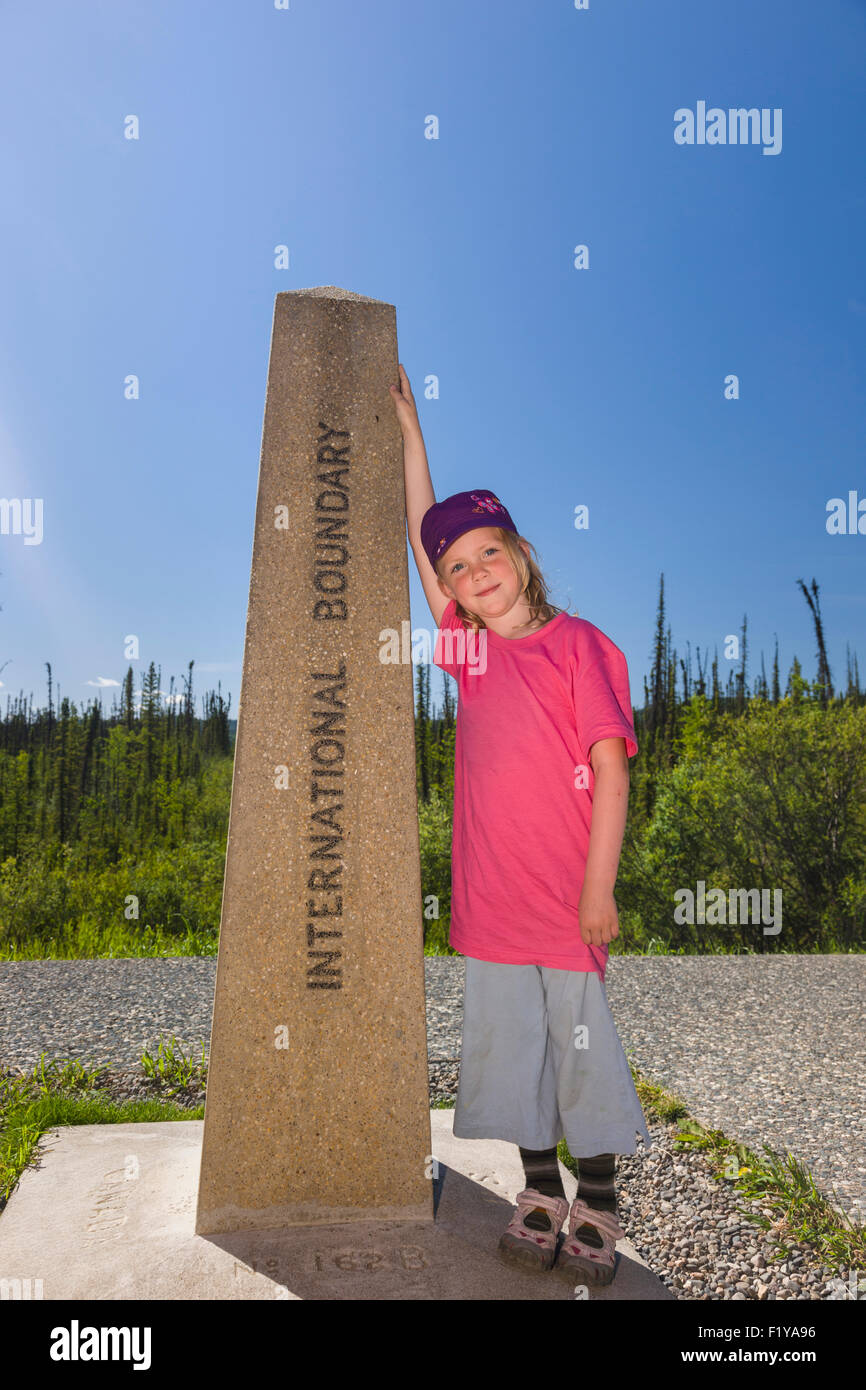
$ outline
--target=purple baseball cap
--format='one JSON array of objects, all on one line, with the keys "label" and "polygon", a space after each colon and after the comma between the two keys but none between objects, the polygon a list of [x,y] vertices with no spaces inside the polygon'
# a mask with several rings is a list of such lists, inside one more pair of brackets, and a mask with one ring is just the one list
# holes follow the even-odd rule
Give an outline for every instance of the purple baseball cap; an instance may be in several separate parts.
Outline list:
[{"label": "purple baseball cap", "polygon": [[438,559],[460,535],[479,527],[496,526],[515,533],[519,533],[508,511],[495,494],[487,490],[479,489],[474,491],[457,493],[430,507],[423,517],[420,528],[422,545],[434,569]]}]

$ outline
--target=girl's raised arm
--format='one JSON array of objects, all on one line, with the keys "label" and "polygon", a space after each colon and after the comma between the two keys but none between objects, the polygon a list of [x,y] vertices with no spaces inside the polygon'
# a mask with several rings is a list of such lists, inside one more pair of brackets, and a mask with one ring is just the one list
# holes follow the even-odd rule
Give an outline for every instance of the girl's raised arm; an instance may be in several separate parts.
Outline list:
[{"label": "girl's raised arm", "polygon": [[406,512],[409,540],[429,605],[437,628],[449,600],[439,587],[437,575],[421,543],[421,521],[426,512],[436,501],[429,469],[426,451],[415,402],[407,374],[401,362],[399,366],[400,388],[391,384],[389,388],[402,431]]},{"label": "girl's raised arm", "polygon": [[420,546],[420,526],[424,513],[436,502],[431,479],[425,446],[415,403],[408,377],[402,363],[399,363],[400,387],[392,385],[389,389],[395,406],[403,437],[404,477],[407,520],[410,541],[414,550],[416,543]]}]

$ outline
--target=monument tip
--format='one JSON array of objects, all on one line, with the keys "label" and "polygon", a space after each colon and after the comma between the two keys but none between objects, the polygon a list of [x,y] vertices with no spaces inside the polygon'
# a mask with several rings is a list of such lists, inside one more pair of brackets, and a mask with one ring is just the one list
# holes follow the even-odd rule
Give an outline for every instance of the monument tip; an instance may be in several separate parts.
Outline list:
[{"label": "monument tip", "polygon": [[383,303],[387,302],[333,285],[312,287],[280,292],[277,297],[281,294],[310,297],[327,298],[338,300],[349,300],[373,303]]}]

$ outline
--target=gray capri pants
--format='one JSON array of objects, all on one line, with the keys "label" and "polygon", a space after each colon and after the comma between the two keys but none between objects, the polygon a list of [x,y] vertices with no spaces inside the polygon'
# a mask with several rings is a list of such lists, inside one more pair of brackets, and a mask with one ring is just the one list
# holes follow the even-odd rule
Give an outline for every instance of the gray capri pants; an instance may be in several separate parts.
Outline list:
[{"label": "gray capri pants", "polygon": [[635,1132],[639,1132],[648,1148],[653,1144],[609,1006],[603,980],[594,972],[500,963],[465,957],[465,985],[461,1064],[453,1127],[455,1137],[470,1139],[490,1138],[505,1140],[533,1150],[550,1149],[565,1137],[570,1153],[577,1158],[610,1153],[635,1154]]}]

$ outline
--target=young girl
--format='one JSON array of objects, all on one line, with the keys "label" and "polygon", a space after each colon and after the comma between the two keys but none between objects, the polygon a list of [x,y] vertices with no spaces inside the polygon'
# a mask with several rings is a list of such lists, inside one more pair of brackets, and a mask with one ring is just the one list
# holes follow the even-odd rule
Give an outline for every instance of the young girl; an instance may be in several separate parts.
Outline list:
[{"label": "young girl", "polygon": [[[609,1283],[615,1275],[615,1241],[625,1235],[616,1218],[615,1153],[635,1153],[635,1132],[652,1144],[603,986],[610,940],[619,935],[614,889],[627,810],[629,757],[637,753],[625,656],[598,627],[549,604],[541,574],[507,510],[494,493],[480,488],[435,502],[417,411],[406,372],[400,363],[400,387],[390,386],[403,436],[407,521],[410,542],[439,635],[433,661],[458,681],[453,828],[451,946],[466,957],[462,1053],[453,1131],[460,1139],[497,1138],[518,1144],[527,1183],[498,1248],[505,1259],[541,1270],[554,1268],[573,1282]],[[579,1168],[578,1194],[569,1208],[555,1154],[563,1134]],[[568,1226],[560,1249],[557,1237],[567,1216]]]}]

